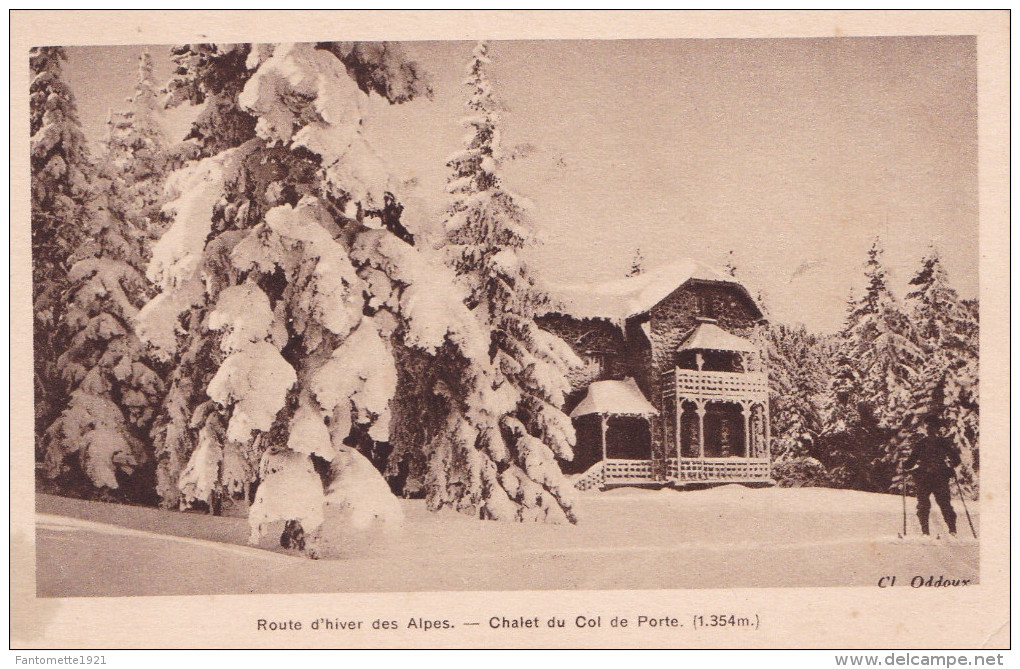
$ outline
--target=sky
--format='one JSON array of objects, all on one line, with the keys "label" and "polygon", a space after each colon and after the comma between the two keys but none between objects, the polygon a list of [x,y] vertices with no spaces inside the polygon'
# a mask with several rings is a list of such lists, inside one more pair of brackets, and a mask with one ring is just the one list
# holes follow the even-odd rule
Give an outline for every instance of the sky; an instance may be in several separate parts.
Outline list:
[{"label": "sky", "polygon": [[[850,291],[864,286],[863,264],[872,241],[881,236],[893,289],[899,296],[931,243],[939,250],[953,284],[965,298],[978,294],[978,217],[976,43],[965,37],[503,41],[490,43],[490,77],[504,105],[504,145],[534,147],[505,168],[506,182],[531,203],[531,216],[544,243],[530,254],[533,270],[546,281],[566,283],[618,278],[627,272],[638,248],[648,269],[686,256],[719,266],[732,259],[742,279],[763,296],[770,319],[831,333],[840,327]],[[466,68],[472,42],[409,42],[403,48],[429,72],[435,95],[393,107],[376,96],[370,104],[364,130],[397,179],[413,180],[405,196],[407,227],[420,229],[441,219],[445,205],[446,157],[462,147]],[[71,47],[65,69],[89,140],[101,139],[109,109],[119,109],[131,91],[140,47]],[[180,138],[194,110],[182,109],[168,115],[167,129]],[[167,46],[150,46],[159,80],[171,73]]]}]

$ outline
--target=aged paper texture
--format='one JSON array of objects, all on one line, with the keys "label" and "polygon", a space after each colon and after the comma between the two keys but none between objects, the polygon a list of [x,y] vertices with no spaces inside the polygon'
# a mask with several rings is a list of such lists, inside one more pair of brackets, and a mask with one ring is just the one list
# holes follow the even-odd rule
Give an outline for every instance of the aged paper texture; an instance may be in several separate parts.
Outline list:
[{"label": "aged paper texture", "polygon": [[1009,28],[1007,12],[15,12],[11,15],[11,646],[18,649],[107,648],[1009,648]]}]

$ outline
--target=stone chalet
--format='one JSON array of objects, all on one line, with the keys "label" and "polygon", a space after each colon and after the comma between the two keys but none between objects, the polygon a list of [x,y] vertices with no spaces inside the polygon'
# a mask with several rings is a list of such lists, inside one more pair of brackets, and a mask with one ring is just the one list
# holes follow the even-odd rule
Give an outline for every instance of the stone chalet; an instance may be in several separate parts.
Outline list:
[{"label": "stone chalet", "polygon": [[684,260],[638,275],[606,283],[571,286],[554,290],[551,310],[538,319],[542,327],[562,337],[586,363],[570,377],[572,388],[565,407],[578,432],[574,460],[560,464],[581,490],[619,485],[688,485],[731,482],[772,484],[769,448],[768,378],[762,344],[764,312],[745,286],[732,277],[696,261]]}]

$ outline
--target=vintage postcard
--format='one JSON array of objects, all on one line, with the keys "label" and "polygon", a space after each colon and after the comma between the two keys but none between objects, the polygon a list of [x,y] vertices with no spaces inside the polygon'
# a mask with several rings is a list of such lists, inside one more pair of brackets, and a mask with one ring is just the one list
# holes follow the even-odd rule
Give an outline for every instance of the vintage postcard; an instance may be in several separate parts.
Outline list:
[{"label": "vintage postcard", "polygon": [[1009,648],[1008,12],[756,12],[19,12],[11,14],[12,461],[11,478],[12,648],[634,647],[639,648]]}]

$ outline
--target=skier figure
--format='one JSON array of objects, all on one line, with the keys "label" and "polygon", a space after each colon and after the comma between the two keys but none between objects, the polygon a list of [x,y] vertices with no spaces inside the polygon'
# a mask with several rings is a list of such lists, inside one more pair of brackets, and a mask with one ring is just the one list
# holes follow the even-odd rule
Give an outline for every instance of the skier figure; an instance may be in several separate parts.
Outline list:
[{"label": "skier figure", "polygon": [[906,471],[913,474],[917,497],[917,514],[923,535],[929,535],[929,519],[931,507],[930,495],[934,495],[936,501],[940,508],[951,535],[956,536],[956,514],[951,504],[950,481],[954,476],[956,467],[960,465],[961,459],[952,441],[945,437],[939,436],[940,420],[936,415],[930,414],[924,418],[927,435],[916,442],[905,462]]}]

